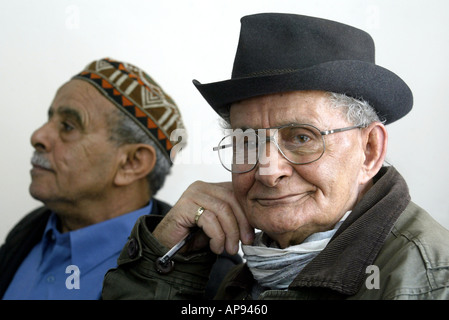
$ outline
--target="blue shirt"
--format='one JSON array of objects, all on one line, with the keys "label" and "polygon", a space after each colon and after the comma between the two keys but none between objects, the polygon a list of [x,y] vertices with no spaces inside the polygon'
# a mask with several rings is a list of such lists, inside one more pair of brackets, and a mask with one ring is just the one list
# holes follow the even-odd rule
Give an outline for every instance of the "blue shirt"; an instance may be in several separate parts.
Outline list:
[{"label": "blue shirt", "polygon": [[57,228],[58,220],[53,212],[47,223],[42,239],[30,252],[18,269],[3,298],[7,300],[34,299],[49,299],[53,300],[60,299],[79,299],[88,300],[101,298],[102,283],[106,272],[117,265],[117,259],[127,240],[138,217],[151,212],[153,202],[151,201],[147,206],[133,212],[70,232],[60,233]]}]

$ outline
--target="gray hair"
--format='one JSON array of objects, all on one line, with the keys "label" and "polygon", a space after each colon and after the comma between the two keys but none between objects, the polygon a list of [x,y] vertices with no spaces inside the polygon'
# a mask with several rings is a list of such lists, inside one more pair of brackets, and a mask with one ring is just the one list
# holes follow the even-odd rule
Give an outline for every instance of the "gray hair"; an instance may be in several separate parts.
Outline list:
[{"label": "gray hair", "polygon": [[[366,101],[362,99],[358,99],[342,94],[337,93],[329,92],[331,107],[336,108],[336,109],[341,108],[342,113],[345,115],[347,120],[354,125],[362,125],[366,127],[372,123],[377,122],[385,123],[386,119],[379,116],[374,108]],[[389,166],[392,164],[386,159],[384,159],[384,166]]]},{"label": "gray hair", "polygon": [[348,121],[354,125],[360,125],[367,126],[374,122],[382,122],[378,115],[376,111],[367,101],[350,97],[344,94],[329,92],[329,96],[331,107],[338,109],[341,108],[343,113]]},{"label": "gray hair", "polygon": [[131,119],[121,111],[117,110],[109,120],[109,126],[111,135],[110,138],[113,141],[119,146],[126,144],[136,144],[140,143],[152,146],[156,152],[156,161],[154,169],[147,175],[147,180],[149,184],[151,196],[154,196],[163,185],[167,176],[170,172],[171,168],[171,163],[152,139],[144,131],[141,127],[140,127]]},{"label": "gray hair", "polygon": [[[385,122],[385,120],[381,120],[374,108],[366,101],[362,99],[358,99],[342,94],[338,93],[328,92],[330,102],[332,107],[336,109],[340,109],[346,115],[346,119],[351,123],[355,125],[360,125],[367,126],[374,122]],[[219,115],[222,117],[222,120],[221,126],[225,129],[230,129],[230,107],[229,107]]]}]

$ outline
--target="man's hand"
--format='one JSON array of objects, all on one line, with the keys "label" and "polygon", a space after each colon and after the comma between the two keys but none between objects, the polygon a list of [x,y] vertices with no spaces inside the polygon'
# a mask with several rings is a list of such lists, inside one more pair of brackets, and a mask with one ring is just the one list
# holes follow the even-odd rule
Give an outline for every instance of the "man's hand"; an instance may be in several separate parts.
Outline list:
[{"label": "man's hand", "polygon": [[[200,227],[203,232],[199,232],[187,247],[187,250],[196,250],[206,247],[209,241],[210,249],[219,255],[224,250],[230,254],[237,254],[239,247],[239,239],[245,244],[252,243],[254,236],[254,229],[249,224],[244,213],[234,195],[231,182],[215,183],[206,183],[201,181],[197,181],[190,185],[178,201],[154,230],[153,234],[158,240],[162,244],[169,248],[173,246],[189,233],[191,229],[196,226]],[[205,210],[198,220],[197,226],[195,223],[195,217],[199,207],[203,207]]]}]

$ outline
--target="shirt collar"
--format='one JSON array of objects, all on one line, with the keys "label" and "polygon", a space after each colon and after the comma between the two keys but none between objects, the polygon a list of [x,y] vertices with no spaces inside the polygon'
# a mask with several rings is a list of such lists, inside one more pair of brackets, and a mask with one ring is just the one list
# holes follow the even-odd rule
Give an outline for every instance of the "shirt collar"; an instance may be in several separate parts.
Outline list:
[{"label": "shirt collar", "polygon": [[[129,213],[98,223],[76,230],[68,232],[70,238],[71,252],[71,258],[72,264],[77,265],[83,272],[87,272],[100,263],[114,255],[118,256],[126,242],[136,221],[140,216],[151,213],[153,203],[152,199],[149,204],[144,207]],[[46,235],[49,229],[53,229],[53,233],[55,233],[57,219],[50,218],[44,233]]]}]

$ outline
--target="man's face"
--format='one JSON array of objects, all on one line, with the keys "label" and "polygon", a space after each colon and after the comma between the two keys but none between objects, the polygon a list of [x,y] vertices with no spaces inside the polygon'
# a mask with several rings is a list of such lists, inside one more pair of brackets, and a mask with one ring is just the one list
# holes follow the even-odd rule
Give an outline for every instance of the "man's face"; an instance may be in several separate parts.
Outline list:
[{"label": "man's face", "polygon": [[[352,130],[325,136],[325,152],[318,161],[303,165],[295,165],[289,162],[278,151],[266,151],[267,158],[260,162],[252,171],[241,174],[233,174],[233,185],[235,194],[253,227],[262,230],[284,247],[302,242],[311,233],[331,229],[355,203],[362,187],[359,182],[360,172],[364,159],[361,130]],[[320,91],[297,91],[287,93],[262,96],[242,101],[231,106],[230,121],[233,129],[242,128],[250,128],[257,129],[274,127],[292,123],[313,125],[322,131],[350,126],[350,124],[340,110],[332,108],[325,93]]]},{"label": "man's face", "polygon": [[98,200],[105,196],[112,184],[117,162],[117,147],[109,140],[110,134],[108,128],[107,115],[113,112],[115,107],[92,86],[82,80],[72,80],[59,89],[49,109],[47,122],[33,133],[31,140],[38,161],[33,161],[33,166],[31,172],[32,181],[29,189],[32,196],[55,210],[61,205],[73,206]]}]

